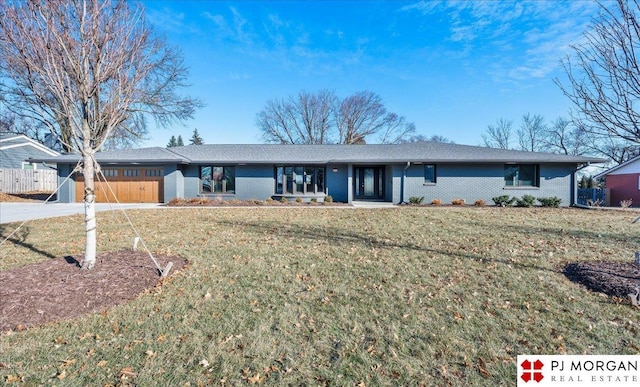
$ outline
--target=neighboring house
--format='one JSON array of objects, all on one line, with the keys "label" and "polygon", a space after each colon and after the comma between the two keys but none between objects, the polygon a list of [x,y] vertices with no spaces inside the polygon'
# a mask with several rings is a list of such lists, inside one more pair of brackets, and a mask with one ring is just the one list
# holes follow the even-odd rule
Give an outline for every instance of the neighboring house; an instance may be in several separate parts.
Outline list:
[{"label": "neighboring house", "polygon": [[607,192],[607,204],[611,206],[619,206],[621,201],[631,199],[634,207],[640,207],[640,155],[595,176],[596,179],[605,178],[605,184]]},{"label": "neighboring house", "polygon": [[36,163],[28,161],[31,159],[43,159],[55,157],[60,155],[60,153],[47,147],[44,145],[24,135],[19,135],[7,133],[0,133],[0,169],[55,169],[55,165],[45,164],[41,162]]},{"label": "neighboring house", "polygon": [[[95,155],[103,173],[120,202],[167,202],[175,198],[209,197],[219,199],[294,199],[299,197],[306,201],[315,198],[321,201],[327,194],[340,203],[365,200],[398,203],[408,202],[410,197],[424,197],[427,204],[436,198],[447,204],[454,199],[463,199],[469,204],[480,198],[490,204],[493,197],[507,195],[519,197],[528,194],[538,197],[560,197],[564,206],[575,203],[576,181],[575,174],[578,169],[591,163],[602,163],[603,159],[508,150],[433,142],[418,142],[394,145],[195,145],[167,148],[158,147],[105,152]],[[58,163],[58,179],[61,184],[70,174],[74,177],[62,185],[57,198],[62,202],[82,201],[82,177],[71,173],[80,159],[77,154],[39,160]],[[115,199],[104,195],[110,190],[99,184],[97,195],[99,201]]]}]

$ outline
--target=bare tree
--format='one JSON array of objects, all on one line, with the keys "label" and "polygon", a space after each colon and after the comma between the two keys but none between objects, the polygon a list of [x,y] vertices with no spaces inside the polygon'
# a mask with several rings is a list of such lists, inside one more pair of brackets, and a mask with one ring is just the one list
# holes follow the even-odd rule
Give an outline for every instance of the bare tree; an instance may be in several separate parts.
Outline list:
[{"label": "bare tree", "polygon": [[593,136],[596,143],[602,140],[605,147],[610,145],[608,139],[621,144],[623,148],[627,146],[640,146],[640,113],[637,106],[640,101],[640,70],[638,58],[638,48],[640,44],[640,4],[638,0],[618,0],[615,6],[607,7],[610,3],[600,3],[600,15],[585,34],[585,43],[573,46],[573,56],[567,56],[562,62],[568,81],[567,85],[556,78],[555,82],[574,105],[573,118],[584,131]]},{"label": "bare tree", "polygon": [[415,125],[412,123],[407,123],[404,117],[399,116],[394,113],[388,112],[384,105],[380,96],[370,91],[363,91],[357,93],[342,100],[336,112],[336,124],[338,131],[339,142],[343,144],[356,144],[365,143],[367,138],[373,135],[378,135],[378,143],[397,143],[407,136],[415,132]]},{"label": "bare tree", "polygon": [[420,134],[418,135],[414,135],[407,138],[402,139],[399,143],[408,143],[424,141],[438,142],[441,143],[455,144],[455,142],[441,135],[432,135],[431,137],[427,137],[424,135]]},{"label": "bare tree", "polygon": [[83,268],[91,269],[95,263],[97,241],[96,234],[94,175],[100,169],[94,157],[116,131],[121,130],[136,134],[135,130],[145,126],[147,115],[152,116],[160,126],[191,117],[200,102],[178,94],[178,88],[183,85],[187,73],[178,51],[167,46],[164,41],[154,37],[144,21],[144,13],[141,7],[130,8],[126,0],[55,0],[45,1],[33,0],[21,1],[1,0],[0,6],[0,92],[9,106],[23,109],[27,114],[43,123],[62,140],[66,147],[80,153],[85,185],[84,195],[85,209],[86,247]]},{"label": "bare tree", "polygon": [[572,121],[562,117],[558,117],[547,129],[543,141],[547,150],[553,153],[579,156],[596,153],[588,147],[588,135],[578,127],[574,125]]},{"label": "bare tree", "polygon": [[325,144],[329,143],[354,144],[364,144],[372,136],[377,135],[377,141],[381,143],[396,143],[415,131],[415,124],[406,122],[405,118],[387,111],[378,95],[371,92],[360,92],[341,100],[332,92],[325,90],[316,93],[300,92],[296,98],[292,97],[287,100],[270,100],[262,111],[257,114],[257,125],[262,131],[265,142],[288,144]]},{"label": "bare tree", "polygon": [[501,118],[497,120],[496,125],[488,125],[486,132],[482,135],[484,146],[493,148],[506,149],[510,149],[510,144],[511,140],[513,121],[507,120]]},{"label": "bare tree", "polygon": [[288,101],[282,100],[268,100],[266,107],[257,116],[257,125],[262,131],[264,140],[269,143],[292,144],[322,144],[330,142],[331,116],[336,100],[334,93],[326,89],[314,94],[302,91],[295,97],[290,97]]},{"label": "bare tree", "polygon": [[544,140],[547,133],[547,129],[544,122],[544,118],[540,115],[532,115],[528,113],[522,116],[522,122],[520,127],[517,131],[518,141],[520,146],[520,150],[535,152],[544,151],[546,147]]}]

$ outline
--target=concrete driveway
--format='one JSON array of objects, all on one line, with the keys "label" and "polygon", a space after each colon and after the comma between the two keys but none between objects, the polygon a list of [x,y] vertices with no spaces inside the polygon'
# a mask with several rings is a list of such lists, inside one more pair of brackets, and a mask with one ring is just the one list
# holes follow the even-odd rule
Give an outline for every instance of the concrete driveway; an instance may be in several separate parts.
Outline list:
[{"label": "concrete driveway", "polygon": [[[16,202],[0,202],[0,224],[14,222],[18,222],[28,220],[48,218],[78,214],[84,214],[84,203],[38,203]],[[144,203],[138,204],[114,204],[98,203],[96,206],[96,211],[104,211],[124,209],[155,208],[160,206],[160,204],[148,204]]]}]

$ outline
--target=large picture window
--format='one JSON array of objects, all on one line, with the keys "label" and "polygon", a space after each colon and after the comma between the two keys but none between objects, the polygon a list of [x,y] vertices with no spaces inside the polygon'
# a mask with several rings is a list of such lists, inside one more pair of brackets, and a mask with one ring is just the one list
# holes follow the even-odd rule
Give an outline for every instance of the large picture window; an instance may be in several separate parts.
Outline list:
[{"label": "large picture window", "polygon": [[324,167],[308,166],[276,166],[276,194],[285,194],[298,195],[324,193]]},{"label": "large picture window", "polygon": [[514,165],[505,165],[504,172],[505,186],[510,187],[539,187],[539,169],[538,165],[532,164],[516,164]]},{"label": "large picture window", "polygon": [[235,167],[229,166],[200,166],[201,189],[201,193],[205,194],[210,193],[231,194],[235,194]]}]

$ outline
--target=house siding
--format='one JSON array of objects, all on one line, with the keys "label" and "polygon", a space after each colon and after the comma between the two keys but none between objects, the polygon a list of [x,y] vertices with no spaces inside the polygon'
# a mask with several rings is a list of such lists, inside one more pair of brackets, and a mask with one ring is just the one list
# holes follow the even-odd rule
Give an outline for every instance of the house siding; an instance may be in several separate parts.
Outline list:
[{"label": "house siding", "polygon": [[[27,164],[29,158],[33,158],[50,156],[49,154],[41,151],[29,145],[26,145],[7,149],[0,151],[0,168],[5,169],[23,169],[24,164]],[[42,163],[35,163],[37,169],[55,169],[51,166]]]},{"label": "house siding", "polygon": [[75,202],[75,182],[72,175],[68,180],[67,178],[75,166],[67,164],[59,164],[57,169],[58,175],[58,187],[57,198],[58,202],[65,203],[71,203]]},{"label": "house siding", "polygon": [[[331,196],[334,201],[341,202],[348,202],[351,196],[350,193],[352,190],[352,166],[349,164],[330,164],[326,166],[325,175],[325,179],[326,193]],[[336,172],[333,171],[335,167]]]},{"label": "house siding", "polygon": [[[410,197],[424,197],[424,202],[429,203],[435,199],[439,199],[446,204],[450,203],[455,199],[464,199],[466,203],[472,204],[480,198],[489,204],[493,203],[492,198],[497,196],[506,195],[514,196],[519,198],[526,194],[538,197],[550,197],[555,196],[561,198],[563,207],[571,204],[571,198],[572,174],[574,170],[570,166],[562,165],[540,165],[540,186],[531,188],[505,187],[504,182],[504,164],[437,164],[436,184],[424,184],[424,165],[412,165],[404,171],[404,166],[394,166],[394,202],[398,203],[401,199],[408,203]],[[403,171],[405,175],[404,197],[402,199],[400,183]]]},{"label": "house siding", "polygon": [[640,207],[640,173],[630,173],[628,174],[611,174],[606,177],[606,186],[609,191],[610,205],[615,207],[620,205],[620,201],[632,199],[632,207]]},{"label": "house siding", "polygon": [[164,199],[166,203],[176,198],[184,198],[184,191],[185,187],[184,180],[184,176],[182,170],[178,166],[174,165],[165,165],[164,170]]},{"label": "house siding", "polygon": [[235,170],[236,178],[236,192],[235,199],[248,200],[252,199],[263,200],[269,198],[275,194],[275,170],[273,165],[249,165],[245,166],[236,166]]}]

